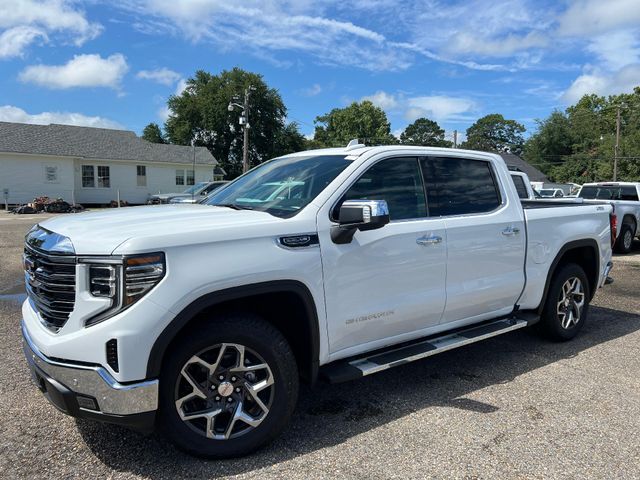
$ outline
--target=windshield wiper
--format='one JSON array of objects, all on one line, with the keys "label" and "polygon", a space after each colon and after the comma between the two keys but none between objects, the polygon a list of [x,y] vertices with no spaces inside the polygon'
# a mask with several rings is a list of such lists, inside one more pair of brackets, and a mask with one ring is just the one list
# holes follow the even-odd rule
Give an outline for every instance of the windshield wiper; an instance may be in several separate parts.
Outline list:
[{"label": "windshield wiper", "polygon": [[236,210],[254,210],[254,207],[249,206],[245,206],[233,203],[224,203],[220,204],[214,204],[211,206],[226,207]]}]

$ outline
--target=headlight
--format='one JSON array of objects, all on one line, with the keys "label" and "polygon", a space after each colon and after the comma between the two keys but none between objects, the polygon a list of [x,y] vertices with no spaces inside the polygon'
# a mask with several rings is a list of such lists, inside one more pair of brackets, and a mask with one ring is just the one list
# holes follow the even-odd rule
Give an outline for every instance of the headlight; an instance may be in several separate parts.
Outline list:
[{"label": "headlight", "polygon": [[91,296],[110,299],[111,303],[107,310],[88,320],[85,325],[90,326],[105,320],[131,306],[157,285],[163,278],[166,270],[164,253],[156,252],[142,255],[126,256],[121,259],[104,259],[97,263],[92,263],[92,259],[88,258],[80,261],[89,264],[89,284]]}]

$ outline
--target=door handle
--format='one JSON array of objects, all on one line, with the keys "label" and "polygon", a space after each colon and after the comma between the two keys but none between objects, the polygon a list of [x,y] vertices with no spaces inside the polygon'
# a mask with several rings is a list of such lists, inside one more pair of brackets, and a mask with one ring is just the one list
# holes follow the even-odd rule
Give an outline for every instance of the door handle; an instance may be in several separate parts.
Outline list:
[{"label": "door handle", "polygon": [[517,234],[519,234],[520,230],[519,228],[511,226],[509,226],[500,233],[505,236],[513,236]]},{"label": "door handle", "polygon": [[430,245],[438,244],[442,242],[442,237],[435,235],[431,235],[429,236],[423,236],[417,239],[416,238],[416,243],[423,246]]}]

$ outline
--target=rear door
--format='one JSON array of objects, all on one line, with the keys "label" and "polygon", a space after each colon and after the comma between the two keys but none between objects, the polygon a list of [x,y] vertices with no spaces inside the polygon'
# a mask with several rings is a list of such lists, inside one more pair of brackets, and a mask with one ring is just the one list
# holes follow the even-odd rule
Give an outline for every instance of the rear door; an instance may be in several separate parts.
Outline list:
[{"label": "rear door", "polygon": [[479,320],[506,314],[511,311],[524,286],[525,236],[524,215],[519,201],[510,201],[506,191],[500,183],[492,163],[487,160],[443,156],[422,158],[421,163],[426,186],[430,215],[444,220],[447,234],[447,263],[446,290],[447,300],[442,323],[464,320]]}]

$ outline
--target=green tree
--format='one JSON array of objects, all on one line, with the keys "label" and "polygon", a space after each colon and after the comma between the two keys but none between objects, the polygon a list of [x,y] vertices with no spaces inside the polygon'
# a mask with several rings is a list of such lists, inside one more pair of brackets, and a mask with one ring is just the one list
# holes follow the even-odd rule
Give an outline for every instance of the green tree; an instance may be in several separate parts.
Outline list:
[{"label": "green tree", "polygon": [[354,102],[346,108],[335,108],[328,113],[317,117],[314,122],[316,126],[313,142],[318,145],[328,146],[346,146],[351,139],[359,139],[368,144],[381,145],[394,144],[399,142],[390,132],[390,124],[384,111],[368,100],[360,102]]},{"label": "green tree", "polygon": [[507,120],[500,114],[491,114],[481,118],[468,128],[466,132],[467,139],[461,146],[465,148],[493,152],[508,152],[520,155],[524,145],[524,139],[522,135],[525,131],[525,127],[521,124],[514,120]]},{"label": "green tree", "polygon": [[305,149],[307,145],[306,138],[299,131],[297,123],[291,122],[285,126],[282,130],[279,131],[274,140],[275,145],[274,150],[274,156],[279,156],[303,150]]},{"label": "green tree", "polygon": [[452,142],[445,140],[445,130],[440,127],[437,122],[426,118],[419,118],[411,124],[407,126],[400,136],[400,143],[407,145],[429,146],[440,147],[452,147]]},{"label": "green tree", "polygon": [[541,120],[536,120],[537,126],[537,132],[533,135],[525,142],[523,152],[523,158],[529,163],[549,175],[553,165],[561,161],[565,157],[573,153],[574,136],[568,116],[564,113],[556,110],[547,119]]},{"label": "green tree", "polygon": [[246,88],[253,87],[250,98],[249,161],[252,166],[277,155],[282,151],[283,145],[292,145],[291,133],[297,129],[296,125],[285,127],[286,108],[277,90],[268,86],[260,75],[235,68],[216,75],[200,70],[188,80],[184,91],[178,96],[171,96],[168,101],[168,106],[171,113],[165,124],[168,139],[173,143],[187,145],[195,137],[197,145],[206,146],[227,172],[231,179],[242,173],[243,132],[238,122],[242,112],[237,108],[229,113],[227,106],[236,95],[242,97]]},{"label": "green tree", "polygon": [[154,123],[150,123],[144,128],[142,138],[147,141],[153,143],[159,143],[163,144],[167,142],[166,141],[158,124]]}]

